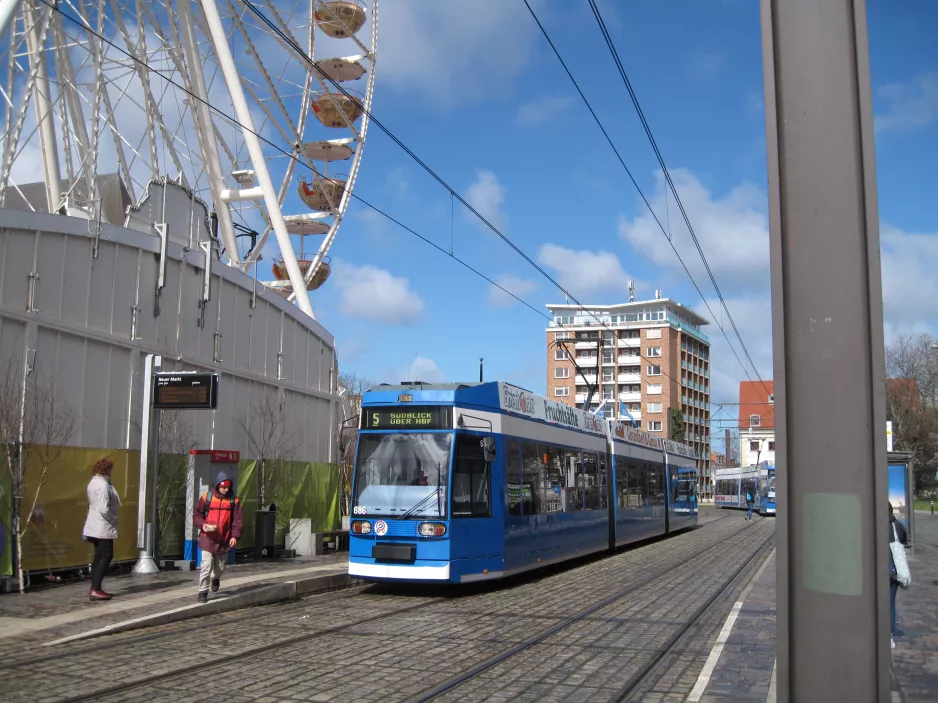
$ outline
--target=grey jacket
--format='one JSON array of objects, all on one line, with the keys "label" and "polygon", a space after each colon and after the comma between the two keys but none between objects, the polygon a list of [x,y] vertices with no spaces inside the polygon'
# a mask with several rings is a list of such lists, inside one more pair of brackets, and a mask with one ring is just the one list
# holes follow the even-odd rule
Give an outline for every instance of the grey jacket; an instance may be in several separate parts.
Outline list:
[{"label": "grey jacket", "polygon": [[87,487],[88,512],[83,531],[83,536],[101,539],[117,539],[118,515],[117,510],[121,503],[117,494],[105,476],[97,475],[92,477]]}]

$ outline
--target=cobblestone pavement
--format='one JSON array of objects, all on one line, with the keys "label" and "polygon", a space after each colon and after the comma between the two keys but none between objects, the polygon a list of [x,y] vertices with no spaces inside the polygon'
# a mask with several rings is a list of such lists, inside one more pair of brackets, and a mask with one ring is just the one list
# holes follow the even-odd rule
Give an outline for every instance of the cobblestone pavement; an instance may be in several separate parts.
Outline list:
[{"label": "cobblestone pavement", "polygon": [[[116,596],[113,601],[92,603],[88,599],[88,581],[79,581],[40,588],[23,594],[13,593],[0,596],[0,630],[0,657],[15,656],[17,652],[26,651],[38,644],[103,626],[193,603],[197,587],[198,571],[168,571],[141,577],[126,575],[106,578],[104,587]],[[307,569],[330,567],[340,571],[345,569],[348,553],[332,553],[320,557],[251,562],[226,567],[219,596],[238,594],[267,584],[289,580]],[[12,638],[9,634],[24,624],[28,628]],[[28,630],[30,624],[42,624],[44,629],[34,631]]]},{"label": "cobblestone pavement", "polygon": [[[450,700],[534,700],[608,700],[617,686],[621,687],[726,579],[731,566],[752,555],[774,532],[774,521],[725,519],[714,509],[703,509],[700,529],[616,554],[497,585],[489,584],[464,590],[432,588],[417,591],[371,587],[312,597],[296,603],[254,609],[151,630],[144,634],[128,633],[5,659],[0,665],[0,682],[7,702],[82,699],[107,701],[156,700],[205,700],[207,681],[212,695],[235,701],[404,700],[563,621],[575,612],[633,586],[636,590],[451,692]],[[674,696],[697,676],[695,672],[673,682]],[[115,685],[145,683],[125,692],[108,693]]]},{"label": "cobblestone pavement", "polygon": [[906,634],[895,639],[897,647],[893,652],[893,671],[905,703],[918,703],[926,701],[938,701],[938,517],[923,511],[915,513],[916,540],[915,553],[908,558],[913,581],[908,589],[901,589],[897,595],[897,624]]}]

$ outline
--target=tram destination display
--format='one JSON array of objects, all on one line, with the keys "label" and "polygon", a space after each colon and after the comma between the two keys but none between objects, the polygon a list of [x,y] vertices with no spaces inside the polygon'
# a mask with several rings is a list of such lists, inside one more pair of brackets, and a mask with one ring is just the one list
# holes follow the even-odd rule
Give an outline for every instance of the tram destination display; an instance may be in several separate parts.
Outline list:
[{"label": "tram destination display", "polygon": [[153,409],[213,409],[217,408],[218,386],[218,375],[213,373],[183,372],[161,372],[154,375]]},{"label": "tram destination display", "polygon": [[445,406],[395,406],[391,407],[373,407],[363,409],[363,423],[361,429],[373,430],[380,429],[452,429],[452,408]]}]

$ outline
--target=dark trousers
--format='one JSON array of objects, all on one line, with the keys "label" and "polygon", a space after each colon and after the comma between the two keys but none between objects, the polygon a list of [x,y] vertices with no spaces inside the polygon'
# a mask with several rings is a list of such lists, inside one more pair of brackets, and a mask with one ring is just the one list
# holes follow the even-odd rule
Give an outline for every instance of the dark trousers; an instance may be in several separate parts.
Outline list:
[{"label": "dark trousers", "polygon": [[895,634],[897,629],[896,624],[896,596],[899,586],[898,581],[890,581],[890,620],[891,634]]},{"label": "dark trousers", "polygon": [[91,590],[101,590],[103,579],[113,558],[113,539],[108,539],[88,538],[88,540],[94,544],[94,555],[91,567]]}]

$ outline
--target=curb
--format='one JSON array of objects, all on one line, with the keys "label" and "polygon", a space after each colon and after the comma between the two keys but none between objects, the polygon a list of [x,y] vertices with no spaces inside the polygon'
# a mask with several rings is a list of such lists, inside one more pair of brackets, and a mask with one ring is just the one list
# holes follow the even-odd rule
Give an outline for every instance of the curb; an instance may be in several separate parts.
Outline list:
[{"label": "curb", "polygon": [[211,599],[206,603],[197,603],[158,613],[135,618],[44,643],[41,646],[48,647],[105,635],[164,625],[185,620],[256,606],[297,599],[312,594],[352,587],[363,582],[348,575],[347,571],[329,574],[262,586],[246,592],[226,597]]}]

